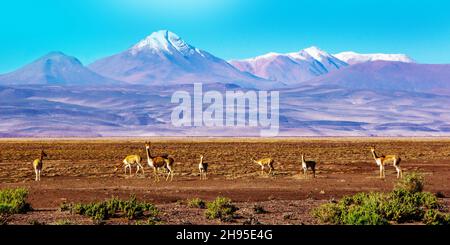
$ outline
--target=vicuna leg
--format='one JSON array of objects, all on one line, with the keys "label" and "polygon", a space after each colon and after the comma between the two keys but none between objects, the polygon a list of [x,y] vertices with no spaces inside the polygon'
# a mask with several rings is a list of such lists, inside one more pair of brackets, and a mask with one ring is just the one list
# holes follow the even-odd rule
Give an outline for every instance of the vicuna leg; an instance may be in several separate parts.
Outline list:
[{"label": "vicuna leg", "polygon": [[380,171],[379,169],[380,173],[380,178],[383,178],[383,166],[384,165],[380,164]]},{"label": "vicuna leg", "polygon": [[401,166],[395,165],[393,166],[396,168],[397,174],[397,178],[402,178],[402,171],[400,167]]},{"label": "vicuna leg", "polygon": [[157,172],[157,168],[154,168],[154,174],[155,180],[153,181],[158,182],[159,180],[159,178]]},{"label": "vicuna leg", "polygon": [[39,170],[35,169],[35,181],[38,181],[38,171]]},{"label": "vicuna leg", "polygon": [[137,167],[138,165],[138,170],[139,168],[144,176],[145,176],[144,167],[140,164],[138,162]]},{"label": "vicuna leg", "polygon": [[166,182],[170,176],[171,178],[171,182],[173,178],[172,171],[171,167],[168,166],[167,168],[168,172],[166,179]]}]

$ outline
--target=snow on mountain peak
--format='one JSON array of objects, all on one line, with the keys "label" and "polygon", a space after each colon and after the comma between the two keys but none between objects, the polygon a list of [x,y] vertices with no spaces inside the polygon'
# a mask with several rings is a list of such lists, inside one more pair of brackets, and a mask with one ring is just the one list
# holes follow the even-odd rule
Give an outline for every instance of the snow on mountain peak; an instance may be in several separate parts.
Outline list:
[{"label": "snow on mountain peak", "polygon": [[338,58],[343,61],[344,61],[349,64],[354,64],[366,62],[371,61],[395,61],[409,63],[414,63],[414,60],[404,54],[386,54],[382,53],[362,54],[350,51],[346,51],[348,52],[342,52],[334,55]]},{"label": "snow on mountain peak", "polygon": [[324,57],[328,57],[332,56],[328,53],[315,46],[312,46],[310,47],[303,50],[301,50],[305,52],[315,59],[321,61]]},{"label": "snow on mountain peak", "polygon": [[130,50],[131,54],[135,55],[145,50],[150,50],[156,52],[167,52],[171,54],[175,52],[179,52],[185,55],[194,54],[192,53],[197,52],[195,48],[191,46],[182,39],[179,36],[172,32],[167,30],[160,30],[153,33],[142,40],[135,45]]}]

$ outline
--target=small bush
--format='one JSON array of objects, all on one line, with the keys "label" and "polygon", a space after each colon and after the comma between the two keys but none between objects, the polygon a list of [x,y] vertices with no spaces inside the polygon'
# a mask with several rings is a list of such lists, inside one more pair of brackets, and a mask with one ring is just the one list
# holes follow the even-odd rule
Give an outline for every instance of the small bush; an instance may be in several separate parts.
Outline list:
[{"label": "small bush", "polygon": [[161,224],[161,220],[157,217],[149,217],[147,220],[143,221],[139,220],[135,222],[135,225],[157,225]]},{"label": "small bush", "polygon": [[312,210],[312,215],[316,218],[320,220],[321,222],[333,224],[339,224],[341,223],[340,219],[341,215],[341,208],[335,203],[326,203]]},{"label": "small bush", "polygon": [[397,183],[396,188],[398,190],[403,190],[414,193],[421,192],[423,191],[424,183],[424,178],[422,174],[415,172],[411,172],[413,173],[408,174]]},{"label": "small bush", "polygon": [[30,205],[27,201],[28,192],[27,190],[22,188],[17,188],[19,189],[5,189],[0,191],[0,214],[7,214],[26,213],[26,212],[31,210],[31,206]]},{"label": "small bush", "polygon": [[31,225],[45,225],[45,222],[41,222],[37,220],[34,219],[27,222]]},{"label": "small bush", "polygon": [[188,207],[192,208],[196,208],[205,209],[206,207],[206,202],[198,198],[193,198],[195,199],[188,200]]},{"label": "small bush", "polygon": [[105,220],[114,217],[118,217],[122,216],[131,219],[129,220],[144,217],[156,217],[159,213],[158,209],[152,204],[144,202],[138,202],[135,196],[131,196],[130,199],[124,201],[114,197],[108,200],[102,202],[85,204],[69,204],[63,203],[60,208],[63,211],[67,210],[73,213],[82,215],[90,217],[94,220],[97,221]]},{"label": "small bush", "polygon": [[424,216],[424,223],[428,225],[450,225],[450,215],[448,214],[444,214],[438,211],[431,209],[426,212]]},{"label": "small bush", "polygon": [[10,215],[8,214],[0,214],[0,225],[7,225],[10,219]]},{"label": "small bush", "polygon": [[75,224],[70,221],[71,220],[64,219],[62,220],[58,220],[52,224],[56,225],[73,225]]},{"label": "small bush", "polygon": [[253,208],[253,212],[256,214],[263,214],[268,212],[260,205],[254,205]]},{"label": "small bush", "polygon": [[218,197],[212,202],[207,203],[207,209],[205,212],[206,217],[209,219],[220,219],[221,221],[225,221],[227,222],[233,220],[235,217],[235,212],[239,209],[234,205],[233,205],[231,200],[227,198],[223,197]]}]

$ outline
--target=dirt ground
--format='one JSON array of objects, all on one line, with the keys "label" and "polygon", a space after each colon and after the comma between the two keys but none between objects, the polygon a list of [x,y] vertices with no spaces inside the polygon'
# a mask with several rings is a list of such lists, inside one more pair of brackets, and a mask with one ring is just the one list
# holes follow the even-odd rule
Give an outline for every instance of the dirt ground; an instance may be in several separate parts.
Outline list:
[{"label": "dirt ground", "polygon": [[[405,174],[412,171],[418,171],[424,174],[426,179],[425,191],[444,193],[443,201],[448,207],[450,192],[450,139],[444,138],[286,138],[282,139],[232,138],[162,138],[134,139],[118,138],[114,139],[0,139],[0,188],[25,187],[30,190],[29,201],[35,210],[26,214],[14,215],[8,218],[9,224],[32,224],[37,223],[54,224],[66,221],[75,224],[93,224],[89,218],[58,211],[62,202],[88,202],[102,200],[115,196],[127,198],[133,193],[141,200],[155,203],[161,211],[162,224],[220,224],[220,221],[205,219],[204,210],[187,207],[186,200],[197,197],[208,201],[220,196],[230,197],[239,208],[238,217],[232,224],[254,223],[271,224],[316,224],[317,222],[310,214],[311,209],[332,199],[359,192],[390,191],[396,183],[396,174],[392,164],[386,167],[386,180],[378,179],[378,169],[369,150],[371,146],[376,146],[377,154],[398,154],[402,157],[401,165]],[[155,182],[151,169],[147,166],[144,144],[147,139],[151,141],[152,154],[169,153],[175,160],[175,175],[173,182]],[[132,176],[124,175],[122,167],[115,173],[114,169],[128,154],[141,154],[145,167],[145,175]],[[315,179],[301,175],[300,153],[305,153],[306,160],[317,160],[317,175]],[[249,159],[271,157],[275,159],[275,171],[273,176],[260,175],[260,167]],[[49,155],[44,161],[44,168],[41,182],[35,182],[31,161],[38,157],[41,148]],[[204,161],[209,163],[208,180],[200,181],[198,173],[199,154],[205,155]],[[262,206],[268,213],[254,214],[253,205]],[[106,223],[128,223],[128,220],[114,219]]]}]

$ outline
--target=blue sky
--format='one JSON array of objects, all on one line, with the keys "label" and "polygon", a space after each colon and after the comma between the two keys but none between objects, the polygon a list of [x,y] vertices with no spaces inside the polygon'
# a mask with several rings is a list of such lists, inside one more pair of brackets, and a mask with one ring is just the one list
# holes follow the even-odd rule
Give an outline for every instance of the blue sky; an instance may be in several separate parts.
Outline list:
[{"label": "blue sky", "polygon": [[251,57],[269,52],[290,52],[314,45],[332,53],[349,50],[360,52],[406,53],[419,62],[424,63],[450,63],[450,1],[440,0],[415,1],[385,0],[342,0],[338,1],[322,0],[299,0],[295,1],[275,0],[165,0],[161,1],[149,0],[5,0],[0,5],[0,73],[11,71],[51,51],[59,51],[78,57],[84,64],[88,64],[96,59],[123,51],[155,30],[168,29],[176,33],[191,44],[226,59]]}]

